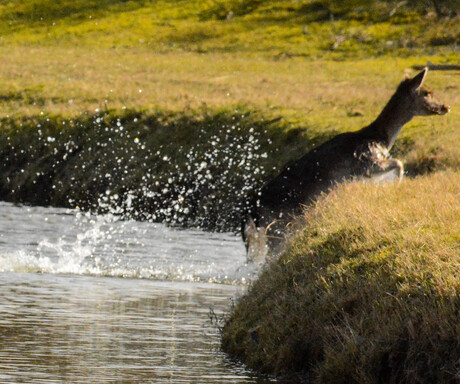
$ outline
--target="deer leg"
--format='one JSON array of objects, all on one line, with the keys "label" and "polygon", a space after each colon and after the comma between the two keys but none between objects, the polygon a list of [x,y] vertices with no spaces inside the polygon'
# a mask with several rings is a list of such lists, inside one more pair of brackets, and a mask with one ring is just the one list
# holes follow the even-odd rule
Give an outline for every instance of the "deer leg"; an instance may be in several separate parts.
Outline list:
[{"label": "deer leg", "polygon": [[251,263],[255,262],[260,263],[264,261],[266,257],[268,250],[266,231],[265,227],[257,227],[251,218],[244,228],[245,242],[247,254],[247,262]]},{"label": "deer leg", "polygon": [[404,167],[401,161],[397,159],[384,159],[374,162],[371,172],[371,178],[383,176],[391,172],[395,172],[397,177],[398,182],[402,182],[404,171]]}]

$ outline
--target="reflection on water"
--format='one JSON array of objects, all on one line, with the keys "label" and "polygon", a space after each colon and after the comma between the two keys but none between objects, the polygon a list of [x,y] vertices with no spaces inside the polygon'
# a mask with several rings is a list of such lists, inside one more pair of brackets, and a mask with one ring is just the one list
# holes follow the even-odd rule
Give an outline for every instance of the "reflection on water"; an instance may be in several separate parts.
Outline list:
[{"label": "reflection on water", "polygon": [[246,383],[257,382],[241,369],[232,365],[219,350],[217,329],[209,323],[209,308],[213,307],[218,314],[229,308],[229,299],[240,289],[234,286],[111,278],[13,273],[0,273],[0,381],[49,382],[60,380],[66,382],[122,382],[145,381],[159,383],[165,382],[184,383]]},{"label": "reflection on water", "polygon": [[[229,311],[232,299],[245,289],[241,284],[251,271],[244,264],[244,247],[231,235],[208,235],[195,231],[176,231],[146,223],[99,222],[98,218],[81,218],[74,212],[51,209],[16,207],[0,203],[0,339],[0,382],[49,383],[53,382],[98,383],[118,382],[187,383],[265,383],[264,379],[256,378],[240,366],[231,363],[219,349],[218,329],[210,321],[209,315],[211,307],[218,315]],[[154,270],[162,271],[158,275],[145,273]],[[134,278],[106,277],[126,275]]]}]

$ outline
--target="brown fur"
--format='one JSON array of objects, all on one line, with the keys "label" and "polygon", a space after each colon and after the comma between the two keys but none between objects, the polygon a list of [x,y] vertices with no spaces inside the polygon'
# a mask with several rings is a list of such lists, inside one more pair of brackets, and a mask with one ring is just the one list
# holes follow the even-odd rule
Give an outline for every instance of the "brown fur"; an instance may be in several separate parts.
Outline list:
[{"label": "brown fur", "polygon": [[[402,81],[396,91],[375,121],[358,131],[340,134],[311,151],[294,163],[286,166],[277,177],[263,187],[256,198],[252,201],[249,217],[255,224],[252,230],[258,233],[264,233],[271,251],[278,251],[283,241],[286,226],[294,216],[300,214],[304,206],[310,204],[322,193],[326,192],[342,181],[356,179],[370,179],[381,180],[387,178],[401,181],[404,171],[401,160],[389,158],[389,152],[403,126],[415,116],[438,115],[448,113],[449,107],[436,101],[429,90],[422,86],[427,73],[426,68],[413,78]],[[243,230],[243,238],[256,238],[247,224]],[[247,250],[251,249],[252,245],[248,243]]]}]

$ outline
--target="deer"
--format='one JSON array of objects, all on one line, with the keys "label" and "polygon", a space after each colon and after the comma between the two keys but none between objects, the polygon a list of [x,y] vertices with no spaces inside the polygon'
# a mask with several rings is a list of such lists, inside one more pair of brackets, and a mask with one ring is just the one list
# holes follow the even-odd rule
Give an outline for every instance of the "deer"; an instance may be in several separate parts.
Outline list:
[{"label": "deer", "polygon": [[246,246],[248,262],[264,260],[269,252],[273,254],[279,252],[287,226],[321,195],[328,192],[338,184],[348,180],[366,179],[375,180],[402,181],[404,173],[404,167],[402,161],[390,157],[390,151],[403,126],[416,116],[443,115],[450,111],[450,107],[437,101],[430,90],[423,85],[429,68],[425,68],[413,78],[407,77],[400,83],[395,92],[376,119],[370,124],[359,130],[339,134],[307,153],[298,160],[289,164],[272,180],[263,186],[249,203],[246,216],[242,224],[242,236]]}]

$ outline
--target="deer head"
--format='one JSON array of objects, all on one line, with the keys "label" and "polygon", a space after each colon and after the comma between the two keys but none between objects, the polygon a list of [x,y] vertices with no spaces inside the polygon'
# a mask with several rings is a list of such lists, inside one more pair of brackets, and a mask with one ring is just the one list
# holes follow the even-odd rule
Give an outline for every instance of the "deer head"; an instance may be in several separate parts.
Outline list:
[{"label": "deer head", "polygon": [[428,71],[428,68],[424,68],[421,72],[411,79],[409,78],[403,81],[401,85],[403,90],[409,98],[408,101],[410,105],[409,108],[412,112],[414,116],[443,115],[450,111],[450,107],[437,101],[433,96],[433,94],[430,90],[423,86],[424,81]]}]

